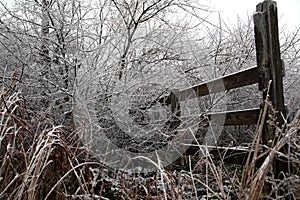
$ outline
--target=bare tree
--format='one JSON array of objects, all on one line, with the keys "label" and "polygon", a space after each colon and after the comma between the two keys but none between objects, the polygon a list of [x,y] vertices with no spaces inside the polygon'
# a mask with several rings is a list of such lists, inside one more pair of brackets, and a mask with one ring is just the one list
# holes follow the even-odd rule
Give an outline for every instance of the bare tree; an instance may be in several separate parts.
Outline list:
[{"label": "bare tree", "polygon": [[[73,90],[73,86],[76,74],[76,69],[79,65],[84,46],[82,42],[85,35],[81,34],[82,22],[86,13],[82,13],[81,3],[75,0],[55,1],[41,0],[43,1],[32,1],[24,2],[20,1],[12,8],[5,7],[2,3],[2,8],[6,14],[2,21],[3,33],[2,31],[3,41],[3,48],[7,50],[15,62],[10,68],[15,65],[18,70],[22,71],[22,77],[18,85],[22,88],[29,99],[35,101],[31,106],[38,112],[45,111],[45,108],[51,108],[47,114],[55,113],[57,121],[57,123],[66,123],[63,121],[68,120],[67,124],[70,125],[71,101]],[[11,45],[5,45],[6,42]],[[54,109],[52,113],[51,109]]]}]

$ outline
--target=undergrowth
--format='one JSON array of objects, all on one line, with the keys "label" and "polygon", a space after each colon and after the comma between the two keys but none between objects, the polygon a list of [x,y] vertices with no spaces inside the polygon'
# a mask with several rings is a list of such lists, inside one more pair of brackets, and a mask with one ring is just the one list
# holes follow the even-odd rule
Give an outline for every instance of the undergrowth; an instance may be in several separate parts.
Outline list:
[{"label": "undergrowth", "polygon": [[[37,114],[26,108],[26,103],[20,92],[1,93],[0,108],[0,161],[0,199],[32,200],[37,199],[143,199],[263,199],[300,199],[300,181],[299,174],[300,167],[300,111],[292,122],[284,124],[285,128],[275,127],[279,136],[277,142],[267,149],[262,156],[258,151],[262,147],[260,140],[262,129],[258,127],[250,149],[252,153],[247,160],[244,166],[225,163],[221,158],[216,158],[210,154],[200,159],[189,156],[185,157],[185,168],[181,170],[167,169],[157,164],[157,172],[146,174],[139,173],[139,169],[135,169],[134,173],[118,171],[104,165],[95,158],[84,148],[77,135],[80,129],[71,131],[70,127],[57,126],[50,117],[45,114]],[[278,179],[274,176],[272,166],[274,159],[279,157],[286,158],[289,170]],[[209,150],[204,146],[199,146],[199,150],[206,154]],[[281,150],[285,145],[289,151],[285,154]],[[265,119],[266,111],[261,114],[261,121]],[[266,102],[265,108],[272,106],[270,102]],[[256,163],[263,156],[262,165]]]}]

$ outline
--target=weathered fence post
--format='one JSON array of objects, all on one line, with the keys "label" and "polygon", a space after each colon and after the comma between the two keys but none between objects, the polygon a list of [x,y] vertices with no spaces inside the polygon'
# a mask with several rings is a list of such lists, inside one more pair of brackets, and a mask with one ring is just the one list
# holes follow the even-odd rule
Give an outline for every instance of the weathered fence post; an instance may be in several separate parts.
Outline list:
[{"label": "weathered fence post", "polygon": [[[274,108],[278,112],[275,117],[277,122],[279,126],[283,125],[284,121],[281,114],[285,115],[285,111],[283,91],[283,85],[282,78],[283,80],[284,71],[283,64],[281,59],[280,50],[278,28],[277,5],[275,1],[270,0],[266,0],[256,6],[256,12],[253,17],[254,19],[254,25],[255,37],[256,49],[257,63],[259,74],[259,88],[263,93],[263,98],[265,99],[267,94],[267,90],[269,81],[272,80],[271,85],[269,93],[270,99]],[[263,144],[267,145],[268,141],[276,139],[275,136],[275,128],[267,124],[262,138]],[[275,166],[275,175],[279,172],[278,162]],[[270,110],[268,114],[271,114]]]}]

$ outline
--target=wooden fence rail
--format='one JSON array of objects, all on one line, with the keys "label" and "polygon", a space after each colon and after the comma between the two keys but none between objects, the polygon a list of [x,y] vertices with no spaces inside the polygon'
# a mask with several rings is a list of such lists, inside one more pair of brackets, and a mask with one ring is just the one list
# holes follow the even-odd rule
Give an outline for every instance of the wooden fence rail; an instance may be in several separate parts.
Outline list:
[{"label": "wooden fence rail", "polygon": [[[254,26],[257,61],[257,66],[253,67],[234,73],[203,83],[178,91],[168,97],[162,97],[157,101],[161,103],[163,102],[169,104],[178,104],[182,101],[224,91],[257,83],[260,91],[263,91],[263,99],[265,99],[267,94],[266,93],[269,81],[271,81],[271,86],[269,95],[275,109],[281,113],[285,114],[283,90],[283,83],[282,79],[284,72],[280,55],[278,31],[277,9],[276,2],[269,0],[265,0],[265,1],[257,5],[256,14],[254,14]],[[226,116],[225,125],[241,125],[256,124],[259,114],[260,109],[257,108],[225,112]],[[278,117],[280,124],[282,124],[283,120],[279,112]],[[207,116],[220,115],[225,113],[212,113]],[[270,134],[271,139],[274,135],[266,132],[265,135]],[[176,102],[174,102],[174,95],[176,96]]]},{"label": "wooden fence rail", "polygon": [[[259,76],[258,67],[255,66],[241,71],[237,72],[206,82],[181,90],[177,91],[175,95],[172,92],[170,96],[163,96],[153,103],[159,102],[160,103],[173,105],[173,107],[179,106],[180,102],[186,100],[200,97],[215,93],[227,91],[231,89],[237,88],[245,86],[254,84],[259,82]],[[226,115],[224,125],[245,125],[256,124],[258,120],[260,109],[258,108],[251,108],[253,109],[248,109],[233,111],[222,112],[216,113],[208,113],[207,116],[209,119],[214,118],[215,120],[218,115],[222,116]]]},{"label": "wooden fence rail", "polygon": [[[187,100],[215,93],[217,93],[258,83],[258,88],[262,93],[263,99],[266,99],[269,85],[269,98],[276,111],[278,111],[277,116],[279,126],[283,124],[284,120],[281,115],[285,116],[285,111],[283,89],[283,81],[284,69],[280,54],[278,30],[277,7],[276,2],[270,0],[266,0],[256,6],[256,12],[253,17],[254,21],[255,42],[256,48],[257,66],[253,67],[234,73],[178,91],[174,91],[168,96],[163,96],[150,103],[146,107],[142,107],[139,109],[147,109],[156,103],[167,104],[171,105],[173,111],[180,115],[180,102]],[[240,110],[206,114],[206,121],[199,116],[199,123],[207,124],[210,119],[218,119],[218,115],[222,116],[226,115],[225,120],[223,125],[244,125],[257,124],[262,105],[257,105],[257,108],[246,109]],[[262,138],[264,145],[268,145],[268,140],[275,140],[275,131],[274,127],[270,127],[266,122]],[[273,114],[269,108],[268,114]]]},{"label": "wooden fence rail", "polygon": [[179,101],[183,101],[189,99],[204,96],[210,94],[221,92],[225,90],[228,90],[257,83],[258,83],[258,68],[256,67],[252,67],[248,69],[247,69],[231,74],[224,76],[220,78],[196,85],[192,87],[184,89],[175,94],[177,96]]},{"label": "wooden fence rail", "polygon": [[[262,93],[263,99],[265,99],[267,95],[267,89],[271,80],[269,96],[271,103],[278,112],[277,117],[279,125],[282,125],[284,121],[281,114],[285,115],[285,111],[283,91],[283,81],[284,69],[280,54],[278,30],[277,7],[276,2],[270,0],[266,0],[256,6],[256,12],[253,17],[254,21],[254,26],[257,62],[257,66],[253,67],[203,83],[178,91],[175,94],[176,98],[174,98],[174,94],[172,94],[168,97],[163,97],[159,99],[160,103],[164,102],[168,104],[177,105],[182,101],[228,90],[258,83],[258,88]],[[261,105],[257,105],[258,108],[254,108],[241,110],[216,113],[211,113],[207,115],[208,119],[214,118],[218,115],[222,115],[226,114],[224,125],[242,125],[257,124],[259,116]],[[269,140],[273,140],[275,136],[275,129],[266,124],[262,138],[263,144],[267,145]],[[272,114],[270,110],[268,114]]]}]

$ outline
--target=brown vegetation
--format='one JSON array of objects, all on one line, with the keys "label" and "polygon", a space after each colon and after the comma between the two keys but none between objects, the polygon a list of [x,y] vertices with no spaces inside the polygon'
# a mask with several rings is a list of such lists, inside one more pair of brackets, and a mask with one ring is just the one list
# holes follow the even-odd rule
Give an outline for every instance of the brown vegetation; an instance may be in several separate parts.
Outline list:
[{"label": "brown vegetation", "polygon": [[[300,197],[299,191],[300,159],[299,153],[300,147],[300,110],[291,124],[285,124],[283,128],[276,127],[278,138],[277,142],[267,149],[263,164],[257,168],[256,161],[261,155],[257,151],[261,148],[260,139],[262,129],[258,127],[252,146],[256,153],[246,164],[242,173],[241,166],[225,164],[222,160],[217,162],[209,155],[197,161],[197,165],[192,165],[192,157],[187,157],[188,163],[187,170],[175,171],[167,171],[157,163],[157,172],[152,174],[126,173],[113,170],[105,166],[90,156],[77,139],[76,132],[71,132],[63,126],[54,126],[51,119],[46,116],[49,110],[42,115],[37,116],[34,112],[26,108],[26,101],[20,92],[8,92],[1,95],[1,131],[0,156],[1,163],[0,170],[0,199],[26,199],[30,200],[37,199],[205,199],[211,197],[218,199],[253,199],[264,198],[283,199],[289,197],[294,200]],[[277,180],[272,173],[272,162],[275,157],[287,159],[289,169],[287,174],[282,174],[283,179]],[[287,144],[288,153],[284,154],[279,151]],[[263,189],[267,184],[270,188],[270,195]],[[265,101],[266,108],[272,108],[271,102]],[[201,147],[202,152],[208,152],[206,148]],[[261,117],[262,121],[265,116],[265,111]]]}]

